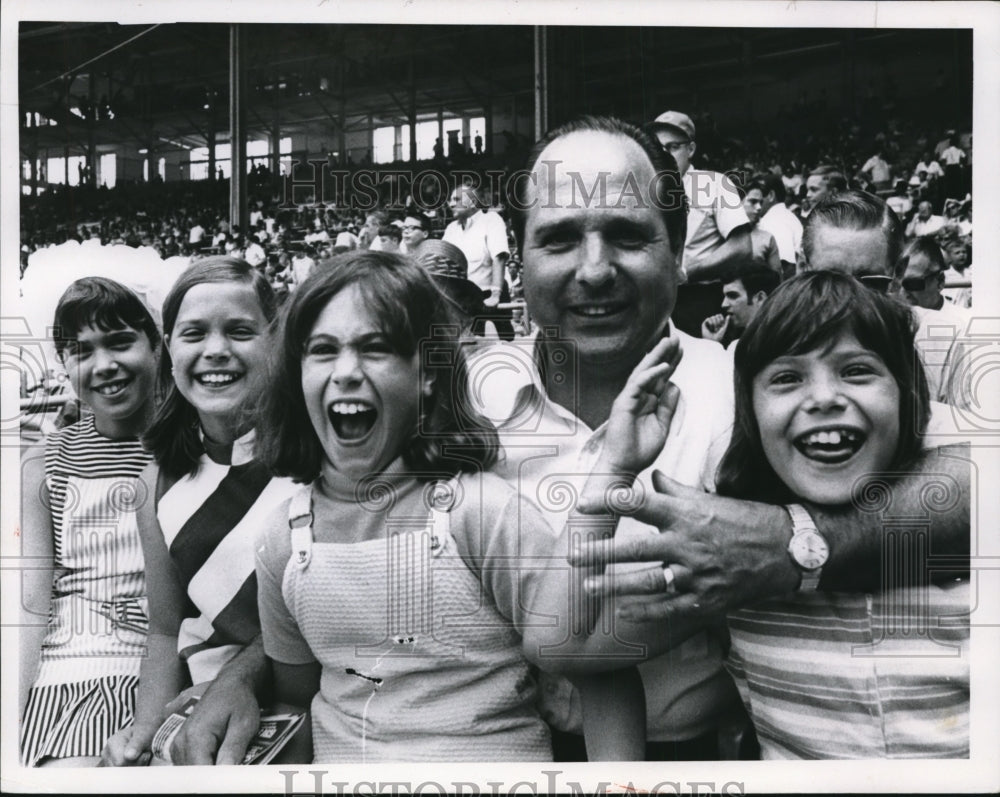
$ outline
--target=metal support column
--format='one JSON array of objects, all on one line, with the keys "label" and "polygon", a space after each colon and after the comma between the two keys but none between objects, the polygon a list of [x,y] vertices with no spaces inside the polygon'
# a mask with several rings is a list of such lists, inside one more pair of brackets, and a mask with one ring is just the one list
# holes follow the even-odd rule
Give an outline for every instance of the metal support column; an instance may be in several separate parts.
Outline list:
[{"label": "metal support column", "polygon": [[239,226],[241,232],[246,233],[248,220],[246,159],[246,112],[244,104],[246,97],[246,82],[242,56],[242,48],[244,36],[241,24],[232,23],[230,27],[229,100],[230,123],[231,165],[230,194],[230,224]]},{"label": "metal support column", "polygon": [[540,140],[548,130],[548,89],[547,48],[547,28],[543,26],[534,26],[534,83],[535,105],[535,139]]},{"label": "metal support column", "polygon": [[409,151],[407,159],[411,164],[417,161],[417,142],[416,137],[417,115],[416,87],[415,70],[415,57],[411,54],[409,60],[409,106],[408,121],[410,130],[409,143]]}]

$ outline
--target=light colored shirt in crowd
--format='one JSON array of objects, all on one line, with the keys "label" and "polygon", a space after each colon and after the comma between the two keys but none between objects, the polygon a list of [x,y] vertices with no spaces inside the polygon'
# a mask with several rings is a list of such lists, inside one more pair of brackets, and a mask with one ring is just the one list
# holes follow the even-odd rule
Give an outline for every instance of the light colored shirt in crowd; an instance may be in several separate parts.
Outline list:
[{"label": "light colored shirt in crowd", "polygon": [[258,241],[252,240],[247,246],[244,253],[244,258],[249,265],[254,266],[258,266],[266,260],[266,255],[265,251]]},{"label": "light colored shirt in crowd", "polygon": [[197,244],[201,242],[205,234],[205,228],[199,224],[197,222],[191,229],[189,233],[189,244]]},{"label": "light colored shirt in crowd", "polygon": [[905,233],[907,237],[918,237],[936,234],[944,225],[944,220],[942,216],[932,215],[924,221],[915,215],[907,227]]},{"label": "light colored shirt in crowd", "polygon": [[790,263],[795,263],[797,254],[801,249],[801,245],[803,229],[801,222],[787,207],[783,202],[777,202],[761,217],[758,226],[762,229],[772,234],[776,240],[780,259]]},{"label": "light colored shirt in crowd", "polygon": [[922,171],[926,172],[928,176],[939,177],[943,177],[943,170],[938,162],[933,159],[927,162],[919,161],[913,173],[913,176],[919,178],[921,170]]},{"label": "light colored shirt in crowd", "polygon": [[[481,352],[470,362],[470,383],[480,386],[476,394],[484,402],[479,410],[497,426],[505,454],[496,471],[525,496],[540,506],[555,534],[562,529],[579,490],[594,467],[604,444],[606,425],[593,430],[573,414],[547,397],[535,359],[535,336],[514,344],[500,343]],[[665,447],[652,466],[638,476],[637,486],[650,493],[653,467],[686,485],[714,491],[715,473],[730,438],[734,409],[731,359],[716,342],[691,337],[671,326],[668,333],[679,338],[684,355],[671,380],[681,391]],[[671,651],[638,666],[646,689],[648,739],[662,741],[690,739],[712,730],[737,698],[723,667],[724,634],[701,632]],[[582,717],[578,696],[566,679],[542,674],[541,713],[556,729],[581,733]],[[659,530],[623,516],[616,533],[620,537],[657,535]]]},{"label": "light colored shirt in crowd", "polygon": [[292,271],[294,278],[295,285],[299,285],[306,280],[315,264],[315,261],[307,255],[296,255],[292,261]]},{"label": "light colored shirt in crowd", "polygon": [[866,173],[870,173],[872,181],[878,184],[887,183],[891,178],[891,170],[889,164],[881,157],[875,155],[868,159],[862,168],[862,172]]},{"label": "light colored shirt in crowd", "polygon": [[488,290],[492,288],[492,271],[494,258],[509,254],[506,226],[499,214],[480,210],[467,219],[464,229],[460,221],[454,220],[447,227],[443,236],[444,241],[454,244],[465,254],[468,264],[468,279],[481,288]]},{"label": "light colored shirt in crowd", "polygon": [[960,165],[966,158],[965,152],[957,147],[953,146],[950,146],[942,152],[940,156],[946,166],[951,166]]},{"label": "light colored shirt in crowd", "polygon": [[688,169],[683,178],[684,187],[690,205],[687,223],[687,233],[682,263],[686,273],[693,273],[702,261],[724,243],[735,228],[750,223],[737,190],[731,178],[724,174],[712,171]]}]

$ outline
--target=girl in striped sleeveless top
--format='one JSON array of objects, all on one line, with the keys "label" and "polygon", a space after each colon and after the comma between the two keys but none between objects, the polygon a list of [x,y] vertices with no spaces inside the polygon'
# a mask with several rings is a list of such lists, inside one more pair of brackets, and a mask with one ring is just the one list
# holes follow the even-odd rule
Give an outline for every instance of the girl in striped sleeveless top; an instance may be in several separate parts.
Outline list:
[{"label": "girl in striped sleeveless top", "polygon": [[132,720],[138,672],[145,652],[147,626],[143,561],[135,516],[144,499],[137,477],[151,458],[137,439],[153,417],[158,329],[140,297],[117,282],[97,277],[77,280],[66,290],[55,309],[55,349],[76,394],[93,412],[26,452],[22,470],[24,552],[39,563],[24,574],[21,662],[21,759],[26,766],[83,766],[96,764],[107,738]]},{"label": "girl in striped sleeveless top", "polygon": [[181,689],[193,685],[181,698],[200,692],[215,678],[221,667],[259,636],[253,540],[271,509],[290,495],[291,481],[273,478],[254,456],[253,404],[264,384],[270,355],[271,325],[276,309],[273,291],[264,276],[241,260],[219,256],[195,262],[179,278],[165,299],[163,310],[164,346],[159,375],[165,397],[145,439],[156,460],[141,476],[152,499],[140,520],[140,535],[146,562],[150,615],[149,653],[141,672],[135,722],[111,739],[103,752],[106,765],[130,765],[144,761],[152,738]]},{"label": "girl in striped sleeveless top", "polygon": [[[819,570],[807,571],[801,588],[794,594],[733,612],[728,619],[732,642],[729,666],[757,731],[763,759],[962,758],[969,756],[969,576],[931,583],[921,562],[917,576],[890,572],[881,594],[818,591]],[[788,505],[794,521],[802,514],[799,500],[830,507],[860,502],[875,511],[889,509],[892,472],[903,472],[919,452],[930,412],[927,385],[913,345],[915,324],[907,307],[868,288],[854,278],[834,272],[813,272],[794,278],[775,291],[741,337],[735,352],[736,421],[732,442],[719,469],[718,493]],[[909,531],[919,545],[920,518],[907,518],[905,529],[886,528],[886,544],[906,544]],[[947,485],[927,498],[928,522]],[[885,474],[881,482],[859,491],[869,474]]]}]

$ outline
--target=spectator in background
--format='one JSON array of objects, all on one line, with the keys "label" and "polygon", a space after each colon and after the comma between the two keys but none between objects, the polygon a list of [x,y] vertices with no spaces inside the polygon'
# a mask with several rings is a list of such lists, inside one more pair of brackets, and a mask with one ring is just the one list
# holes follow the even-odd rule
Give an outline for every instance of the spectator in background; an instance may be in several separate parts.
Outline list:
[{"label": "spectator in background", "polygon": [[718,172],[690,168],[697,147],[695,126],[689,115],[676,111],[665,111],[647,126],[646,130],[675,161],[682,179],[689,206],[682,270],[687,282],[680,287],[672,321],[682,330],[694,336],[700,335],[701,320],[719,306],[722,278],[736,269],[747,267],[755,260],[750,221],[745,211],[738,187],[729,176]]},{"label": "spectator in background", "polygon": [[415,211],[407,213],[404,219],[402,229],[402,242],[400,246],[400,252],[404,254],[413,253],[420,245],[424,241],[430,237],[430,221],[426,215]]},{"label": "spectator in background", "polygon": [[936,159],[935,160],[930,151],[925,151],[921,159],[916,165],[913,172],[913,176],[922,179],[920,176],[922,172],[926,174],[927,178],[935,179],[939,179],[944,176],[944,172]]},{"label": "spectator in background", "polygon": [[381,251],[381,246],[378,240],[378,232],[381,227],[389,223],[389,215],[387,211],[379,209],[372,212],[366,215],[363,225],[358,234],[360,248],[375,251]]},{"label": "spectator in background", "polygon": [[781,275],[770,268],[758,268],[724,284],[723,293],[722,312],[706,319],[702,326],[702,337],[724,344],[730,351],[734,341],[741,335],[767,298],[781,282]]},{"label": "spectator in background", "polygon": [[[902,225],[889,206],[879,196],[850,189],[817,205],[804,228],[802,270],[832,270],[850,273],[869,287],[883,293],[888,292],[893,284],[903,242]],[[960,390],[961,348],[956,342],[965,332],[937,311],[914,306],[914,314],[918,322],[916,344],[924,363],[931,399],[967,409],[969,398]]]},{"label": "spectator in background", "polygon": [[958,137],[953,133],[950,138],[948,147],[943,150],[940,155],[941,160],[944,165],[944,176],[943,183],[945,196],[956,197],[964,195],[964,165],[967,155],[958,145]]},{"label": "spectator in background", "polygon": [[924,200],[918,206],[917,213],[906,228],[905,232],[906,238],[913,238],[932,235],[936,234],[944,225],[944,219],[940,216],[933,214],[931,202]]},{"label": "spectator in background", "polygon": [[266,253],[264,249],[255,237],[252,236],[247,239],[247,244],[244,250],[243,259],[253,267],[257,267],[264,263],[266,259]]},{"label": "spectator in background", "polygon": [[400,228],[393,224],[383,224],[378,231],[378,251],[395,253],[399,252],[402,235]]},{"label": "spectator in background", "polygon": [[514,336],[510,310],[497,310],[498,303],[510,301],[510,295],[505,276],[506,265],[509,258],[509,248],[505,221],[496,212],[483,210],[480,194],[473,186],[463,184],[455,188],[449,199],[449,207],[455,219],[446,228],[443,239],[459,248],[465,256],[468,266],[468,279],[490,294],[484,301],[486,313],[477,318],[473,325],[473,333],[482,337],[485,331],[485,322],[492,321],[500,337],[505,340],[512,340]]},{"label": "spectator in background", "polygon": [[740,192],[742,197],[744,210],[750,222],[754,262],[766,264],[769,268],[777,273],[781,273],[781,263],[777,245],[774,236],[769,232],[759,227],[758,223],[762,215],[762,211],[764,186],[760,179],[756,178],[750,182],[744,191],[741,187]]},{"label": "spectator in background", "polygon": [[835,196],[848,188],[846,176],[835,167],[828,165],[821,165],[812,171],[809,175],[806,182],[806,194],[802,217],[805,219],[816,205],[828,196]]},{"label": "spectator in background", "polygon": [[861,171],[871,182],[876,191],[882,191],[890,187],[892,174],[890,166],[883,156],[883,147],[877,146],[874,153],[865,163],[862,167]]},{"label": "spectator in background", "polygon": [[[946,260],[948,267],[944,274],[944,281],[946,286],[942,291],[942,295],[956,307],[971,308],[972,304],[972,290],[971,245],[966,239],[952,238],[946,242],[944,249]],[[966,282],[970,285],[955,285]]]},{"label": "spectator in background", "polygon": [[758,224],[760,228],[774,236],[777,246],[782,275],[786,278],[794,273],[799,254],[801,250],[802,225],[796,215],[789,210],[785,203],[785,191],[783,181],[775,175],[761,175],[750,186],[758,185],[762,194],[761,215]]},{"label": "spectator in background", "polygon": [[963,218],[962,211],[962,202],[955,198],[949,198],[945,200],[943,213],[944,227],[950,234],[965,237],[971,235],[972,231],[972,223],[967,219]]},{"label": "spectator in background", "polygon": [[945,302],[941,292],[944,283],[946,266],[941,248],[932,237],[924,236],[916,239],[907,247],[897,267],[902,273],[901,286],[906,300],[912,305],[934,310],[940,310]]}]

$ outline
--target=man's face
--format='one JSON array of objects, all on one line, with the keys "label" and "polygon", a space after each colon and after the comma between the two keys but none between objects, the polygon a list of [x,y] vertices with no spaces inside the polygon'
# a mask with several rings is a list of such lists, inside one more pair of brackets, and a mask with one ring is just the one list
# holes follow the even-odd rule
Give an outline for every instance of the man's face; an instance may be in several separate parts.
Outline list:
[{"label": "man's face", "polygon": [[690,166],[691,160],[695,151],[695,143],[689,139],[683,131],[677,128],[664,126],[656,129],[656,137],[662,147],[672,155],[677,163],[679,173],[683,176]]},{"label": "man's face", "polygon": [[413,251],[418,245],[428,237],[427,233],[421,226],[421,220],[409,216],[405,218],[402,230],[402,239],[406,244],[409,251]]},{"label": "man's face", "polygon": [[806,270],[832,270],[859,276],[891,276],[888,241],[884,232],[878,228],[861,230],[843,229],[824,224],[819,226],[814,233],[811,255]]},{"label": "man's face", "polygon": [[930,202],[921,202],[918,208],[918,217],[922,220],[926,220],[930,218],[932,214],[932,208]]},{"label": "man's face", "polygon": [[943,272],[936,269],[934,265],[930,259],[921,254],[916,254],[909,257],[907,266],[902,279],[902,288],[908,302],[912,305],[930,309],[939,309],[944,301],[940,293],[943,282]]},{"label": "man's face", "polygon": [[[522,255],[524,294],[530,313],[540,327],[556,326],[562,337],[575,340],[581,365],[619,365],[631,370],[661,335],[676,299],[677,258],[670,245],[666,224],[648,190],[656,174],[644,150],[624,135],[582,130],[557,139],[542,152],[527,191],[528,210]],[[581,185],[587,195],[599,185],[592,199],[584,200]],[[600,188],[602,176],[607,190]]]},{"label": "man's face", "polygon": [[736,280],[723,285],[723,300],[721,306],[722,312],[730,318],[730,326],[734,331],[741,332],[746,328],[754,314],[754,309],[751,304],[744,285],[741,280]]},{"label": "man's face", "polygon": [[747,216],[752,224],[756,224],[759,220],[763,212],[764,197],[760,189],[755,188],[748,191],[747,192],[743,202],[743,206]]},{"label": "man's face", "polygon": [[467,219],[477,211],[477,207],[475,201],[472,190],[465,187],[458,187],[450,194],[448,205],[455,218],[461,221]]},{"label": "man's face", "polygon": [[825,179],[821,176],[808,176],[806,184],[806,198],[812,208],[827,195],[827,187]]}]

